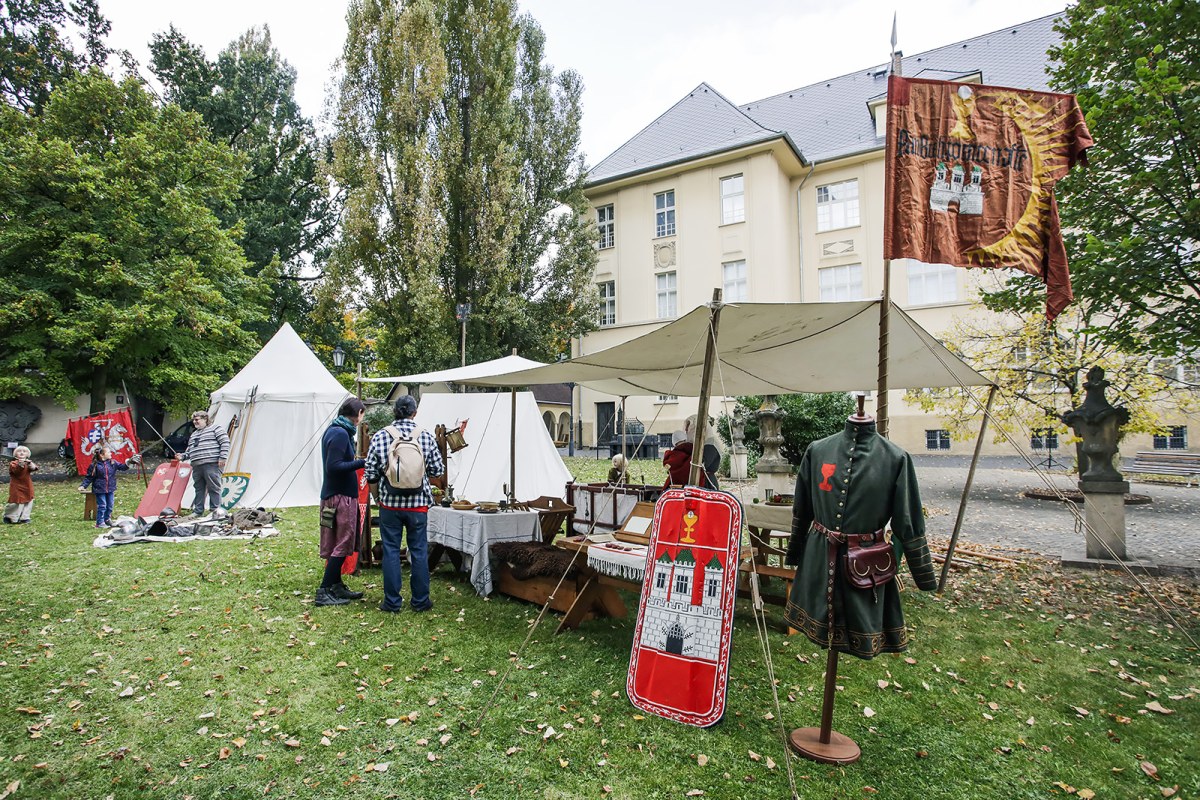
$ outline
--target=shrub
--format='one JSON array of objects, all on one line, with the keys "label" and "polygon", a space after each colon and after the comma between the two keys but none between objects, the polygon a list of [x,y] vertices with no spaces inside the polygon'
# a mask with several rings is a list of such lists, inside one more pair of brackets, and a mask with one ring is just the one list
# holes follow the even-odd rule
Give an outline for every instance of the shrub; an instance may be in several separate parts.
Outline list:
[{"label": "shrub", "polygon": [[[799,394],[777,396],[776,402],[785,412],[782,423],[783,442],[780,453],[793,466],[798,465],[807,447],[813,442],[842,430],[847,417],[854,411],[855,403],[847,393]],[[749,462],[754,465],[763,452],[759,438],[759,425],[754,413],[762,404],[762,396],[744,396],[738,398],[733,415],[744,422],[745,444],[749,452]],[[729,415],[722,415],[718,421],[718,432],[728,447],[732,445]]]}]

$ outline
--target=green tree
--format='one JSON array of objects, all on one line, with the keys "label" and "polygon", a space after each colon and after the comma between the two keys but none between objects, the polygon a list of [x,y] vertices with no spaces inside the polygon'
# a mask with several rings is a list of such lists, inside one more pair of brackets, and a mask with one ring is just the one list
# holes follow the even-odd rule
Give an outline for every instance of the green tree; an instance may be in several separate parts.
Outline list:
[{"label": "green tree", "polygon": [[439,211],[444,169],[430,146],[435,138],[434,120],[444,92],[446,70],[436,10],[431,0],[417,0],[400,8],[390,0],[355,0],[350,6],[336,111],[334,151],[334,178],[346,194],[344,217],[323,290],[326,307],[362,306],[365,324],[380,332],[375,344],[384,369],[441,366],[453,357],[457,337],[446,322],[447,306],[438,284],[438,267],[446,247],[445,222]]},{"label": "green tree", "polygon": [[[1076,297],[1091,305],[1089,335],[1133,353],[1142,347],[1163,356],[1180,355],[1195,362],[1200,355],[1200,192],[1200,36],[1200,3],[1190,0],[1084,0],[1068,6],[1059,25],[1064,41],[1050,52],[1053,88],[1076,94],[1095,140],[1086,169],[1078,169],[1057,185]],[[1035,280],[1019,276],[1011,279],[1003,290],[984,294],[985,305],[995,310],[1037,311],[1043,290]]]},{"label": "green tree", "polygon": [[90,394],[92,411],[102,410],[106,390],[124,380],[133,391],[178,409],[204,401],[209,390],[254,352],[254,340],[241,326],[262,320],[266,296],[237,244],[238,231],[225,228],[211,209],[227,205],[239,193],[245,160],[225,146],[210,141],[201,118],[171,105],[159,108],[135,79],[116,83],[94,68],[57,88],[39,119],[9,108],[0,110],[0,261],[0,292],[7,300],[0,308],[0,397],[49,394],[70,405],[79,393]]},{"label": "green tree", "polygon": [[[836,393],[776,395],[776,403],[785,413],[780,430],[784,440],[780,448],[782,456],[794,466],[799,465],[805,451],[811,443],[843,430],[847,417],[855,411],[855,403],[847,393]],[[760,430],[758,421],[754,414],[761,406],[764,398],[760,396],[740,396],[731,415],[722,415],[718,421],[719,434],[728,448],[732,443],[730,429],[731,418],[739,419],[744,423],[745,444],[751,455],[750,462],[755,463],[762,453],[762,446],[759,440]]]},{"label": "green tree", "polygon": [[378,348],[386,363],[404,370],[445,366],[457,361],[456,305],[471,302],[467,357],[472,361],[495,357],[515,346],[527,356],[549,358],[566,349],[568,338],[592,327],[597,297],[590,277],[596,256],[582,192],[583,162],[579,152],[581,83],[573,72],[558,74],[544,61],[544,36],[532,17],[516,17],[514,4],[507,1],[425,0],[401,5],[393,0],[362,0],[351,5],[338,117],[338,180],[348,191],[346,219],[337,256],[338,280],[332,287],[346,299],[356,281],[370,287],[359,295],[369,317],[382,331]]},{"label": "green tree", "polygon": [[[110,22],[101,15],[96,0],[0,0],[0,95],[7,104],[29,113],[40,113],[55,87],[88,66],[103,66],[111,52],[103,42],[111,27]],[[82,52],[72,42],[72,36],[80,40]]]},{"label": "green tree", "polygon": [[[1103,366],[1111,383],[1107,395],[1111,403],[1128,407],[1131,416],[1124,428],[1125,433],[1161,432],[1165,422],[1163,414],[1170,411],[1187,412],[1197,408],[1198,394],[1179,384],[1172,367],[1169,375],[1144,341],[1133,348],[1118,347],[1093,332],[1099,327],[1088,314],[1092,304],[1086,300],[1067,309],[1050,327],[1040,315],[1018,311],[990,314],[981,309],[960,317],[951,329],[938,337],[999,387],[991,415],[994,441],[1001,441],[1010,435],[1022,449],[1036,431],[1047,430],[1068,436],[1074,435],[1059,416],[1083,401],[1086,372],[1093,366]],[[927,412],[939,414],[954,439],[969,440],[976,435],[987,389],[925,389],[906,393]]]},{"label": "green tree", "polygon": [[314,297],[305,287],[318,279],[337,224],[341,198],[332,193],[326,168],[327,146],[316,134],[311,120],[303,116],[295,99],[296,73],[272,45],[269,29],[250,29],[221,52],[215,62],[209,62],[202,50],[172,26],[166,33],[153,36],[151,69],[164,86],[166,99],[201,115],[215,140],[248,157],[248,170],[240,193],[233,203],[216,211],[227,227],[241,221],[240,243],[255,272],[269,280],[272,287],[271,313],[256,331],[265,342],[284,321],[292,323],[311,343],[331,338],[333,345],[341,334],[336,325],[322,325],[313,317]]}]

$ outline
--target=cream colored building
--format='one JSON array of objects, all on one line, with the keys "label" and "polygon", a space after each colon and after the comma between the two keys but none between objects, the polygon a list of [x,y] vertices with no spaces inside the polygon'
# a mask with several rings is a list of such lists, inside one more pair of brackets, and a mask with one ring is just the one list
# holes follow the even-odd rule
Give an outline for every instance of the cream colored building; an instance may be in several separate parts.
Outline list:
[{"label": "cream colored building", "polygon": [[[723,288],[725,302],[808,302],[879,297],[883,290],[882,230],[887,63],[736,107],[704,82],[590,171],[587,191],[601,235],[595,278],[602,295],[601,328],[576,342],[575,355],[590,353],[624,342],[709,301],[715,288]],[[903,59],[903,75],[1045,90],[1046,50],[1059,39],[1048,16]],[[936,336],[948,329],[956,316],[969,313],[977,281],[997,278],[978,272],[897,260],[891,266],[891,298]],[[889,394],[892,439],[913,452],[969,453],[973,443],[948,440],[943,422],[905,403],[902,391]],[[626,399],[626,417],[640,419],[651,433],[671,433],[697,408],[695,398],[631,398]],[[584,389],[574,390],[583,445],[603,444],[611,435],[611,418],[621,400]],[[1011,446],[988,442],[984,451],[1013,455]],[[1151,441],[1127,443],[1125,450],[1150,449]]]}]

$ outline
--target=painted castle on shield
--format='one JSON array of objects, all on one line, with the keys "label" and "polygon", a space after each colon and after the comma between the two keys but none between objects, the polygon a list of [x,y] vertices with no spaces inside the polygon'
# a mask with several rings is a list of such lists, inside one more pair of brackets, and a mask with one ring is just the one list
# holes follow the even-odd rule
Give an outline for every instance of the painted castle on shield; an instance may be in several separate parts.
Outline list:
[{"label": "painted castle on shield", "polygon": [[[641,645],[670,653],[712,661],[717,661],[721,639],[721,594],[724,569],[716,552],[704,549],[697,551],[682,546],[673,559],[665,549],[655,562],[649,597],[646,602]],[[702,564],[697,561],[697,554],[708,562]]]}]

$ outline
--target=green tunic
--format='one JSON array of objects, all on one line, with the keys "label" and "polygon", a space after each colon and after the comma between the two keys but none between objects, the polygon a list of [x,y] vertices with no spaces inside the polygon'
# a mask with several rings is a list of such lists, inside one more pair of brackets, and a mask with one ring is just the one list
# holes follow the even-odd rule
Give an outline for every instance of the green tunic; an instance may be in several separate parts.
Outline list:
[{"label": "green tunic", "polygon": [[[785,562],[798,568],[784,615],[789,624],[823,647],[830,647],[827,593],[829,576],[826,536],[811,528],[814,521],[830,530],[850,534],[872,533],[890,524],[897,556],[905,555],[916,586],[924,591],[936,589],[936,579],[926,540],[922,507],[911,455],[878,434],[875,425],[847,423],[845,431],[810,444],[801,462],[794,497],[792,533]],[[845,583],[841,556],[847,545],[840,544],[834,580],[832,647],[867,660],[882,652],[899,652],[907,649],[908,642],[896,579],[875,590],[860,590]]]}]

